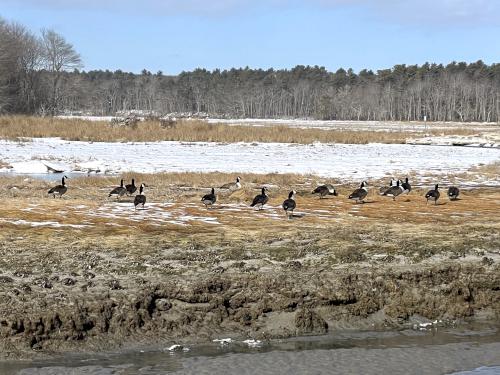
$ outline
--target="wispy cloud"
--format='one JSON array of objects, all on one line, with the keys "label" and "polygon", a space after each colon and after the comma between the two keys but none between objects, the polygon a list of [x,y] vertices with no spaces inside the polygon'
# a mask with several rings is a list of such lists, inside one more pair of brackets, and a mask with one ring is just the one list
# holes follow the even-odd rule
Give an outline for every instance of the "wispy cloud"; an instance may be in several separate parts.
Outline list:
[{"label": "wispy cloud", "polygon": [[[51,10],[102,10],[118,14],[123,13],[152,13],[157,15],[174,16],[181,14],[212,17],[216,16],[229,17],[241,11],[251,11],[264,8],[287,9],[299,7],[306,9],[333,9],[355,7],[389,23],[397,24],[408,23],[414,25],[429,25],[436,27],[458,26],[466,28],[470,26],[485,25],[500,25],[500,0],[494,0],[144,0],[140,1],[134,0],[22,0],[23,8],[27,6]],[[0,0],[0,4],[18,4],[20,0]]]},{"label": "wispy cloud", "polygon": [[[250,7],[256,2],[265,3],[260,0],[255,1],[247,0],[144,0],[140,1],[134,0],[22,0],[24,7],[28,6],[40,9],[61,10],[98,10],[113,11],[117,13],[127,12],[161,12],[168,16],[181,13],[196,14],[208,14],[229,13],[235,10]],[[20,0],[0,0],[0,4],[18,4]]]},{"label": "wispy cloud", "polygon": [[483,25],[487,26],[493,24],[500,25],[500,1],[496,0],[316,0],[318,4],[325,6],[333,7],[355,5],[359,7],[366,7],[377,17],[395,23],[404,23],[408,22],[414,24],[429,25],[446,27],[450,25],[466,27],[471,26]]}]

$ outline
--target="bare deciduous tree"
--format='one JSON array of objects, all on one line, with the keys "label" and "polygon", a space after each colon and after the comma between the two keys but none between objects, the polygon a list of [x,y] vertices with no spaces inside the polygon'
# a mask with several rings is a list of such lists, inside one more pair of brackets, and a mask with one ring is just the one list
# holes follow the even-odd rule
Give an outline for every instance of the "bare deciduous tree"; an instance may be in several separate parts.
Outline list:
[{"label": "bare deciduous tree", "polygon": [[50,110],[52,114],[55,114],[58,108],[59,100],[59,85],[63,72],[66,71],[80,68],[82,64],[81,58],[72,45],[66,41],[64,37],[52,30],[48,29],[44,29],[42,32],[42,52],[46,68],[50,75],[51,87]]}]

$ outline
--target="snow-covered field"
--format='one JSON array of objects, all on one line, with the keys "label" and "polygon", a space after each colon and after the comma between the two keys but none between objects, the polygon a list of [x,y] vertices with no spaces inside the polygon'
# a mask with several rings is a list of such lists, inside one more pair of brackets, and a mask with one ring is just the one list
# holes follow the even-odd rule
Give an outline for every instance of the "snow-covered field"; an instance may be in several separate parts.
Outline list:
[{"label": "snow-covered field", "polygon": [[445,136],[423,137],[412,139],[407,139],[406,143],[410,144],[429,145],[437,145],[444,146],[442,145],[457,146],[480,147],[485,147],[500,148],[500,132],[491,132],[485,134],[482,136]]},{"label": "snow-covered field", "polygon": [[75,115],[60,115],[55,117],[62,119],[77,120],[93,121],[97,122],[100,121],[109,122],[113,120],[119,118],[115,116],[95,116]]},{"label": "snow-covered field", "polygon": [[467,128],[480,132],[485,131],[500,131],[500,124],[496,123],[468,123],[446,122],[434,122],[430,123],[422,122],[404,122],[382,121],[367,121],[323,120],[289,119],[207,119],[208,123],[219,123],[237,125],[260,126],[266,126],[279,125],[300,128],[311,128],[333,130],[366,131],[399,131],[420,133],[424,133],[430,130],[445,130]]},{"label": "snow-covered field", "polygon": [[311,174],[350,181],[384,177],[388,175],[402,175],[414,172],[419,179],[431,174],[443,174],[463,172],[474,166],[500,161],[500,150],[489,148],[389,144],[352,145],[348,144],[315,144],[307,145],[272,143],[236,143],[226,144],[197,142],[191,143],[175,142],[127,143],[100,143],[68,141],[51,138],[46,138],[23,142],[0,140],[0,160],[12,166],[8,171],[20,173],[47,173],[47,165],[69,172],[79,171],[84,172],[98,170],[102,173],[118,173],[130,171],[145,173],[190,171],[195,172],[288,173]]},{"label": "snow-covered field", "polygon": [[[479,132],[490,131],[500,131],[500,123],[487,123],[473,122],[469,123],[451,122],[409,122],[387,121],[370,121],[326,120],[296,119],[226,119],[210,118],[201,120],[211,123],[219,123],[233,125],[264,126],[269,126],[278,125],[299,128],[311,128],[333,130],[364,131],[399,131],[420,133],[424,133],[430,130],[445,130],[465,128],[472,129]],[[69,115],[56,116],[63,119],[76,119],[92,121],[104,121],[108,122],[120,117],[112,116],[91,116]],[[196,121],[201,119],[192,118]],[[190,120],[190,118],[185,118],[185,120]]]}]

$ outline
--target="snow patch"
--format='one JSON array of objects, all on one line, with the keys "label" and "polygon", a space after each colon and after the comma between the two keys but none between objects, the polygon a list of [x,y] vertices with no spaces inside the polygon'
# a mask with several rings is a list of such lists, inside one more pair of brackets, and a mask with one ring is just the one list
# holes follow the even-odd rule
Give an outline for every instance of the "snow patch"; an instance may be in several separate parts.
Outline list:
[{"label": "snow patch", "polygon": [[218,343],[223,346],[225,345],[228,345],[232,343],[233,343],[233,339],[229,338],[225,338],[221,339],[215,339],[212,341]]},{"label": "snow patch", "polygon": [[[133,171],[140,173],[176,172],[281,173],[311,174],[348,181],[356,181],[373,178],[383,178],[389,175],[405,175],[415,171],[417,181],[429,174],[445,175],[462,173],[475,166],[500,161],[500,149],[444,146],[440,147],[421,145],[397,144],[368,144],[364,145],[316,143],[291,147],[285,143],[233,143],[225,144],[205,142],[182,143],[178,142],[119,143],[66,141],[54,138],[43,138],[24,143],[0,140],[0,159],[14,166],[14,172],[23,173],[48,173],[43,158],[49,161],[54,160],[63,165],[68,165],[67,171],[91,171],[100,170],[107,173],[121,173]],[[32,161],[34,155],[42,161]]]},{"label": "snow patch", "polygon": [[427,132],[431,130],[460,129],[466,127],[479,131],[484,131],[497,130],[500,128],[497,123],[488,123],[478,122],[465,124],[456,122],[435,122],[431,123],[421,122],[374,121],[336,120],[289,119],[217,119],[207,119],[208,123],[219,123],[231,125],[264,126],[286,126],[294,128],[312,128],[330,130],[363,131],[379,131],[384,132],[391,131],[395,132],[400,131],[420,133]]},{"label": "snow patch", "polygon": [[41,227],[45,226],[49,227],[58,228],[67,227],[74,228],[78,229],[88,227],[88,225],[80,224],[82,225],[72,224],[62,224],[58,222],[52,221],[44,221],[38,222],[22,220],[22,219],[18,220],[14,220],[0,219],[0,221],[16,225],[28,225],[32,227]]},{"label": "snow patch", "polygon": [[243,341],[243,343],[247,345],[249,347],[254,348],[262,346],[262,342],[259,340],[252,339],[248,339]]}]

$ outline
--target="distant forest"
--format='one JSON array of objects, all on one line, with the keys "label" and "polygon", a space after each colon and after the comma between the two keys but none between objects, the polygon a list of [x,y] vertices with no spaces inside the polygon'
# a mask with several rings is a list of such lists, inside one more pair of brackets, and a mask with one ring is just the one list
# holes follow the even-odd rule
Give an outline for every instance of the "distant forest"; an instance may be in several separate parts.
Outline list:
[{"label": "distant forest", "polygon": [[172,76],[145,70],[138,74],[116,71],[83,71],[81,58],[72,45],[62,36],[51,30],[42,30],[40,37],[19,24],[9,23],[0,19],[0,113],[51,114],[81,112],[99,115],[114,115],[117,111],[144,110],[164,114],[178,112],[207,113],[213,117],[254,118],[305,118],[347,120],[388,120],[409,121],[426,119],[430,121],[500,121],[500,64],[485,65],[481,60],[473,63],[453,62],[447,65],[426,63],[422,65],[396,65],[392,68],[377,71],[365,70],[355,73],[352,69],[329,72],[324,67],[298,66],[292,69],[238,69],[209,71],[201,69]]}]

